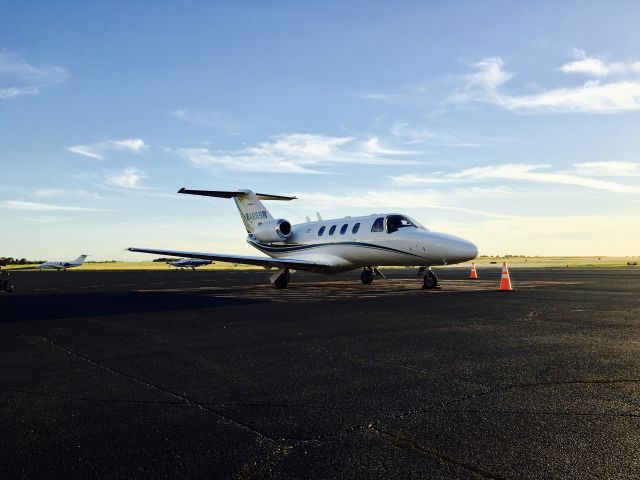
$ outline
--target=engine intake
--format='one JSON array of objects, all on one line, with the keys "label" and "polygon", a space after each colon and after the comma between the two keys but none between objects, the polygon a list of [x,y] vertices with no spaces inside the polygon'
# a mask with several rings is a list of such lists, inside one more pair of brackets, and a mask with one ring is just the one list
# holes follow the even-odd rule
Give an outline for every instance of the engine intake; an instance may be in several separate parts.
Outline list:
[{"label": "engine intake", "polygon": [[286,219],[279,219],[262,223],[257,227],[253,233],[254,236],[258,241],[266,243],[278,242],[286,240],[291,234],[291,225]]}]

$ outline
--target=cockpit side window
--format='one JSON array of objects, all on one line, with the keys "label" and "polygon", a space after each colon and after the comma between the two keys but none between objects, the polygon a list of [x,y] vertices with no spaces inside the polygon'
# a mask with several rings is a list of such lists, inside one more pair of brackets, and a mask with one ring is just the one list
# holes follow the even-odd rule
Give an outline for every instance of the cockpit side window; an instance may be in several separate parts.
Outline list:
[{"label": "cockpit side window", "polygon": [[326,227],[324,226],[322,226],[319,230],[318,232],[318,236],[323,236],[324,232]]},{"label": "cockpit side window", "polygon": [[375,221],[372,226],[371,231],[372,232],[380,232],[384,231],[384,217],[380,217],[375,220]]},{"label": "cockpit side window", "polygon": [[396,231],[401,228],[407,227],[418,228],[410,219],[402,215],[390,215],[386,217],[386,229],[387,233],[392,233]]},{"label": "cockpit side window", "polygon": [[332,225],[329,230],[329,235],[334,235],[336,229],[336,225]]}]

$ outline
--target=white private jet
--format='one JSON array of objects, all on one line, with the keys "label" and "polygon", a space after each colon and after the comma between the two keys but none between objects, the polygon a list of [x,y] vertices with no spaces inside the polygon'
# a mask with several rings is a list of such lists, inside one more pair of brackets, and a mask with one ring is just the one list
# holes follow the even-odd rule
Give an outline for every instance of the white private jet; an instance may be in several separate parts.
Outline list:
[{"label": "white private jet", "polygon": [[48,269],[65,270],[69,268],[77,267],[83,264],[88,255],[84,254],[72,261],[48,261],[38,265],[34,268],[41,269]]},{"label": "white private jet", "polygon": [[250,190],[226,191],[188,190],[182,187],[177,193],[234,199],[248,233],[247,242],[270,257],[246,256],[130,247],[129,251],[262,266],[267,269],[277,268],[269,280],[277,288],[286,288],[290,278],[290,270],[299,270],[330,274],[362,268],[361,281],[369,285],[376,277],[385,278],[377,267],[384,266],[420,266],[419,275],[423,275],[423,288],[436,288],[439,280],[429,267],[436,265],[454,264],[474,259],[479,252],[473,243],[455,236],[430,231],[418,222],[403,214],[373,214],[366,216],[327,220],[310,221],[293,225],[285,219],[274,219],[260,200],[292,200],[296,198],[283,196],[255,193]]},{"label": "white private jet", "polygon": [[214,263],[210,260],[206,260],[190,258],[182,258],[177,260],[166,262],[170,265],[180,269],[185,268],[190,268],[194,271],[196,267],[207,265]]}]

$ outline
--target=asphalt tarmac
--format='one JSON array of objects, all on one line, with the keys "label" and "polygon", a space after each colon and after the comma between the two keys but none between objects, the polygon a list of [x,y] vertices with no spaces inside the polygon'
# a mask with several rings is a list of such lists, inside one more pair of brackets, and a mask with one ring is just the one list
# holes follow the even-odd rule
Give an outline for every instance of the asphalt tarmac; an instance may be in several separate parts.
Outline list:
[{"label": "asphalt tarmac", "polygon": [[640,478],[640,268],[624,270],[552,269],[512,270],[515,292],[498,292],[499,269],[480,269],[480,281],[466,280],[467,270],[441,269],[441,289],[424,291],[413,270],[385,271],[390,277],[365,287],[357,274],[329,277],[295,273],[287,291],[276,290],[264,283],[268,275],[263,271],[103,272],[19,272],[11,275],[17,292],[0,295],[0,478],[463,478],[519,479],[560,478]]}]

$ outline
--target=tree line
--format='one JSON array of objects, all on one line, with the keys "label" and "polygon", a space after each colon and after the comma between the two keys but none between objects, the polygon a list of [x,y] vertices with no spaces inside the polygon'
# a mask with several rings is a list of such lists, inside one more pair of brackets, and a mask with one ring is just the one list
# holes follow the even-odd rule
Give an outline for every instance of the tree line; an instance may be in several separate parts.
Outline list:
[{"label": "tree line", "polygon": [[43,260],[28,260],[25,258],[19,258],[21,259],[10,257],[0,257],[0,264],[9,265],[23,265],[36,264],[43,263]]}]

